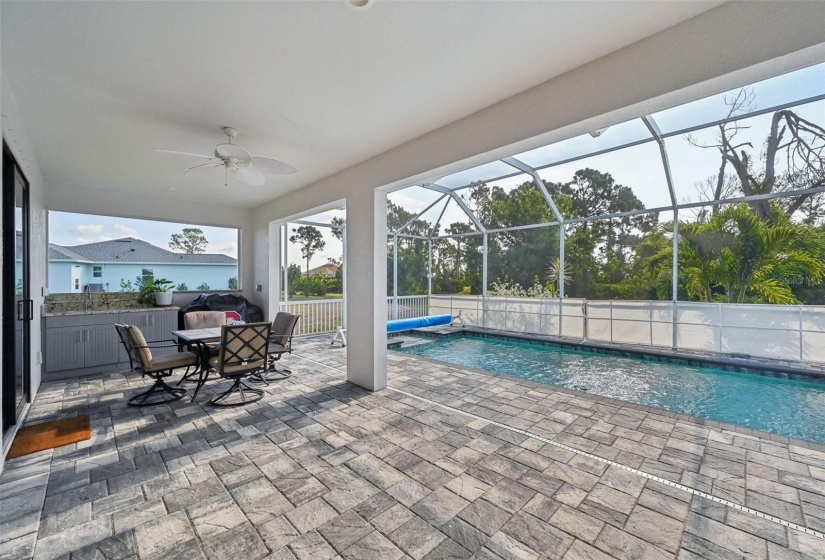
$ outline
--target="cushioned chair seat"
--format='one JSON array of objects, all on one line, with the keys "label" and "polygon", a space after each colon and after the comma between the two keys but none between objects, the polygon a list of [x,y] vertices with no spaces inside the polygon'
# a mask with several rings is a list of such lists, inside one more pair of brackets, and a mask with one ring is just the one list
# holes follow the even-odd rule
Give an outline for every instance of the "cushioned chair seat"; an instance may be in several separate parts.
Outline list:
[{"label": "cushioned chair seat", "polygon": [[[244,365],[230,366],[226,367],[223,371],[224,376],[229,377],[236,373],[243,374],[249,374],[250,369],[259,368],[263,368],[266,364],[266,360],[258,360],[254,361],[251,361]],[[216,357],[209,360],[210,365],[216,370],[220,370],[221,365],[221,361],[219,357]]]},{"label": "cushioned chair seat", "polygon": [[163,356],[153,357],[150,362],[148,367],[149,371],[156,371],[197,365],[198,359],[194,353],[188,352],[179,352],[177,353]]},{"label": "cushioned chair seat", "polygon": [[271,342],[268,345],[268,354],[277,354],[282,353],[289,352],[289,348],[285,345],[277,343]]}]

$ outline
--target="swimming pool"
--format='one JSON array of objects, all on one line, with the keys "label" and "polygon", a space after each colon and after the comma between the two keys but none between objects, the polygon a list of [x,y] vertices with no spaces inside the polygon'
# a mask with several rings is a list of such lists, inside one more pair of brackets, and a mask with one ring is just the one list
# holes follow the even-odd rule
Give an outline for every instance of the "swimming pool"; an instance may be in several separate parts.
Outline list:
[{"label": "swimming pool", "polygon": [[820,443],[825,443],[825,383],[790,380],[746,373],[738,373],[707,367],[696,367],[641,359],[613,356],[532,343],[461,334],[438,338],[422,338],[393,349],[401,352],[599,395]]}]

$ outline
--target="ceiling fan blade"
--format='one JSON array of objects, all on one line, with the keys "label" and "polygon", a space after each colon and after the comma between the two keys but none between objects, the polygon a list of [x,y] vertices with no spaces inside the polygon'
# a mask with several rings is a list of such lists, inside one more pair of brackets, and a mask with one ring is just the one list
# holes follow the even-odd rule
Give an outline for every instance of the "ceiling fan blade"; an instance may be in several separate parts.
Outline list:
[{"label": "ceiling fan blade", "polygon": [[180,151],[155,148],[153,149],[156,151],[178,155],[182,155],[196,157],[204,159],[214,160],[219,159],[213,156],[206,155]]},{"label": "ceiling fan blade", "polygon": [[210,163],[202,164],[188,168],[184,172],[185,175],[190,174],[190,172],[198,172],[211,169],[224,167],[225,164],[222,162],[218,163]]},{"label": "ceiling fan blade", "polygon": [[216,156],[223,159],[230,158],[234,158],[237,162],[244,163],[249,163],[252,158],[249,152],[242,147],[235,144],[224,143],[216,146],[215,151]]},{"label": "ceiling fan blade", "polygon": [[269,158],[257,157],[253,157],[249,166],[251,169],[268,174],[292,174],[298,171],[292,166],[283,162]]},{"label": "ceiling fan blade", "polygon": [[254,186],[261,186],[265,184],[265,176],[261,172],[245,167],[240,167],[235,169],[230,169],[230,174],[239,181],[246,184]]}]

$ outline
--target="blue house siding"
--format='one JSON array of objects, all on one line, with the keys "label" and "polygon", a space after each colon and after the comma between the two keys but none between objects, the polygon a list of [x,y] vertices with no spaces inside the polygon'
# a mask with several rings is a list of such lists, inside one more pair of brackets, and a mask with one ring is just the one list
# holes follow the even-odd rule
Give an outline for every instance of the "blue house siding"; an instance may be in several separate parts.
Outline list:
[{"label": "blue house siding", "polygon": [[[65,293],[82,292],[87,284],[103,284],[103,290],[107,292],[121,292],[121,280],[130,280],[134,286],[137,278],[141,276],[143,269],[152,269],[154,279],[165,278],[174,282],[176,286],[184,283],[189,290],[194,290],[204,282],[213,290],[228,290],[229,279],[238,276],[238,266],[215,264],[210,265],[130,264],[102,264],[98,265],[57,262],[49,262],[49,289],[50,293]],[[102,276],[98,278],[93,276],[93,266],[102,266]],[[80,276],[79,289],[73,289],[73,272]]]},{"label": "blue house siding", "polygon": [[[150,272],[154,279],[164,278],[173,281],[175,286],[185,284],[188,290],[196,290],[204,283],[211,290],[227,290],[231,278],[239,278],[238,260],[222,254],[191,254],[175,253],[131,237],[115,240],[69,247],[49,244],[48,285],[50,293],[81,293],[88,284],[101,284],[103,292],[121,292],[121,282],[130,282],[134,290],[145,269]],[[99,276],[95,276],[95,269],[99,270]]]},{"label": "blue house siding", "polygon": [[162,264],[103,264],[103,278],[89,280],[93,283],[103,283],[105,291],[120,291],[121,280],[129,280],[134,284],[137,278],[141,276],[143,269],[152,270],[154,279],[164,278],[174,282],[176,286],[183,283],[191,290],[195,290],[200,284],[205,283],[212,289],[228,289],[229,279],[238,275],[238,265],[205,264],[201,265],[184,264],[180,265]]}]

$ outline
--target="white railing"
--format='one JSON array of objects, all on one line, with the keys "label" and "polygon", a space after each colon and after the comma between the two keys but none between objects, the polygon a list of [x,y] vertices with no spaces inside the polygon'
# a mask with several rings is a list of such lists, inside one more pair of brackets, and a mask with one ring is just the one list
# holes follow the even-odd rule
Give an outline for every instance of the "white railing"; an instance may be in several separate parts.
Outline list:
[{"label": "white railing", "polygon": [[584,326],[582,307],[586,300],[569,298],[559,299],[546,299],[503,297],[489,297],[485,299],[481,296],[434,296],[430,297],[430,315],[449,314],[456,316],[460,314],[465,325],[479,326],[507,331],[543,334],[581,338]]},{"label": "white railing", "polygon": [[335,332],[343,323],[343,298],[335,300],[314,300],[282,302],[279,310],[301,315],[293,335],[298,336]]},{"label": "white railing", "polygon": [[[279,310],[297,314],[301,316],[295,331],[295,336],[299,336],[329,333],[334,333],[343,323],[344,300],[314,300],[282,302]],[[426,316],[429,312],[429,300],[427,295],[419,296],[398,296],[397,301],[397,311],[395,315],[398,319]],[[393,318],[393,307],[395,298],[391,296],[387,298],[388,312],[388,320]]]},{"label": "white railing", "polygon": [[516,332],[566,336],[588,340],[727,353],[738,353],[778,359],[811,362],[825,362],[825,306],[789,306],[750,304],[725,304],[690,302],[638,301],[598,301],[566,298],[562,301],[555,299],[466,296],[430,296],[429,314],[449,313],[456,316],[460,311],[465,324]]},{"label": "white railing", "polygon": [[[394,319],[403,319],[427,316],[429,313],[429,296],[425,295],[416,295],[414,296],[398,296],[397,299],[391,296],[387,297],[388,309],[388,320]],[[398,309],[393,309],[396,304]]]}]

